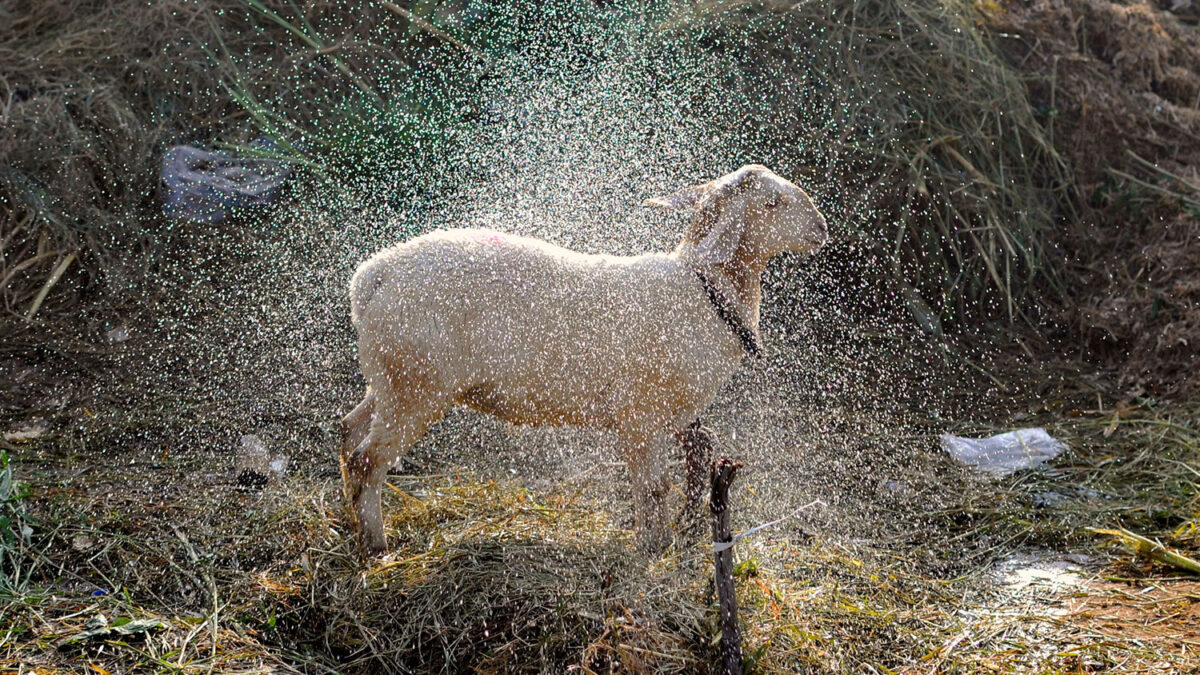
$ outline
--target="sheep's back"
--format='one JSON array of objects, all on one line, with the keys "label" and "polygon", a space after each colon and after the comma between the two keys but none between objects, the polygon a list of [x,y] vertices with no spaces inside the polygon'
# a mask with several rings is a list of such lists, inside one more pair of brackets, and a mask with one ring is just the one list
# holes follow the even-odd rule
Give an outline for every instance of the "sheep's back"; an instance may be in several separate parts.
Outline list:
[{"label": "sheep's back", "polygon": [[359,267],[352,283],[352,313],[361,336],[401,346],[438,362],[447,388],[485,392],[496,407],[556,412],[565,418],[593,414],[602,409],[612,414],[650,399],[666,407],[687,407],[698,397],[706,404],[740,359],[727,337],[712,332],[724,330],[691,272],[667,253],[628,257],[583,254],[533,239],[484,230],[452,230],[427,235],[379,253]]}]

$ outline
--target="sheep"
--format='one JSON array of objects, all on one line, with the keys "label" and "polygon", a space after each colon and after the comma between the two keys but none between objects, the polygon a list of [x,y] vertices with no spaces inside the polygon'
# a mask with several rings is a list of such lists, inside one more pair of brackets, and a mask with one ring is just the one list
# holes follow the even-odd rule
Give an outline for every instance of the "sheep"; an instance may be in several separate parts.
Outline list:
[{"label": "sheep", "polygon": [[438,230],[379,252],[359,266],[350,283],[351,320],[358,333],[358,356],[368,387],[363,401],[342,420],[343,444],[340,456],[345,495],[364,556],[385,552],[380,490],[388,469],[454,405],[464,405],[519,425],[578,425],[615,431],[631,478],[635,525],[641,545],[652,552],[670,543],[664,515],[668,482],[666,457],[673,441],[685,442],[688,428],[739,366],[744,351],[757,352],[761,292],[760,277],[770,259],[785,252],[814,253],[827,239],[825,219],[803,190],[760,165],[749,165],[718,179],[643,203],[670,209],[694,209],[694,217],[675,251],[626,257],[581,254],[535,239],[484,229]]}]

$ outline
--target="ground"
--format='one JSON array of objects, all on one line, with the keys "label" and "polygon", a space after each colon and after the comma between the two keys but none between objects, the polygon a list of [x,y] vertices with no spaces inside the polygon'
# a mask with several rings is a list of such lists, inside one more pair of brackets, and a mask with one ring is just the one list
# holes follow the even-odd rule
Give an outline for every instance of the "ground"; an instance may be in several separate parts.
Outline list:
[{"label": "ground", "polygon": [[[7,444],[28,497],[4,503],[9,517],[24,508],[34,533],[7,539],[4,659],[17,672],[171,670],[310,672],[474,668],[483,672],[571,667],[588,671],[690,672],[711,667],[718,650],[711,561],[701,523],[663,555],[647,557],[634,546],[623,469],[608,438],[588,431],[515,429],[469,412],[454,413],[391,479],[385,502],[391,553],[364,564],[345,525],[332,438],[316,436],[289,450],[268,426],[257,431],[274,453],[290,455],[290,467],[263,487],[244,484],[239,436],[196,419],[209,438],[199,439],[169,411],[145,409],[111,426],[101,400],[82,402],[61,389],[46,394],[40,420],[11,421]],[[734,487],[735,531],[785,515],[817,498],[822,501],[735,547],[746,655],[760,672],[1181,672],[1200,666],[1196,583],[1169,566],[1141,560],[1086,528],[1120,525],[1162,538],[1181,552],[1195,554],[1197,437],[1188,408],[1149,401],[1106,401],[1073,377],[1054,375],[1002,354],[985,361],[944,360],[918,369],[839,363],[835,348],[821,364],[786,358],[816,336],[775,334],[770,341],[776,364],[748,365],[713,407],[707,422],[722,436],[721,450],[748,463]],[[991,480],[955,464],[938,448],[937,431],[974,433],[1041,424],[1072,448],[1048,468]],[[930,345],[924,335],[893,333],[884,339],[890,359],[909,364]],[[870,396],[854,381],[870,372],[882,373],[887,396]],[[927,391],[988,391],[987,404]],[[15,382],[36,388],[36,370],[15,368]]]}]

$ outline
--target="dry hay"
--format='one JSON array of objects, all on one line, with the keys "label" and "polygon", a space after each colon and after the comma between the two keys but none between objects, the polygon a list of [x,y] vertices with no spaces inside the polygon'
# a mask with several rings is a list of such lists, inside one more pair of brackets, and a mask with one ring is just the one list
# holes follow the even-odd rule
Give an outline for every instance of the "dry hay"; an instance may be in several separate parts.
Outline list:
[{"label": "dry hay", "polygon": [[1200,583],[1168,577],[1155,577],[1155,571],[1134,568],[1133,575],[1127,570],[1115,569],[1108,572],[1103,579],[1090,584],[1087,595],[1070,599],[1066,620],[1090,638],[1092,644],[1125,642],[1151,645],[1165,656],[1156,666],[1183,668],[1187,663],[1172,663],[1170,655],[1194,652],[1200,649]]},{"label": "dry hay", "polygon": [[[704,546],[695,540],[657,561],[643,558],[603,509],[571,493],[535,494],[512,484],[483,483],[458,476],[396,477],[387,504],[394,551],[364,567],[341,528],[335,484],[292,478],[285,492],[269,486],[264,494],[237,492],[225,477],[180,503],[168,497],[154,501],[127,487],[127,498],[105,497],[104,477],[93,471],[82,480],[69,478],[57,494],[40,488],[36,505],[41,544],[28,557],[38,584],[6,598],[0,662],[53,671],[87,662],[111,672],[147,671],[220,672],[429,672],[472,668],[482,672],[556,672],[573,665],[581,672],[703,672],[716,662],[719,630]],[[1115,582],[1084,575],[1081,588],[994,589],[974,571],[958,579],[926,575],[927,564],[899,549],[879,549],[824,540],[801,544],[768,534],[738,548],[737,582],[746,653],[759,672],[977,672],[982,667],[1004,672],[1076,667],[1085,673],[1113,665],[1189,668],[1199,662],[1179,612],[1191,611],[1191,587],[1168,578],[1164,568],[1123,565],[1100,572]],[[132,620],[151,624],[136,633],[81,638],[98,613],[115,625]],[[949,531],[927,544],[956,556],[955,539]],[[1141,628],[1120,633],[1121,620]]]},{"label": "dry hay", "polygon": [[5,233],[0,294],[6,310],[5,332],[28,327],[13,314],[37,316],[33,300],[69,254],[76,256],[39,310],[45,316],[66,308],[74,293],[60,291],[108,285],[119,290],[125,281],[109,265],[144,260],[154,242],[159,155],[166,144],[192,134],[205,135],[220,118],[235,112],[226,102],[215,101],[204,93],[211,80],[193,36],[204,26],[205,7],[189,2],[84,2],[76,0],[10,2],[0,26],[0,58],[4,63],[0,118],[0,229]]},{"label": "dry hay", "polygon": [[[942,320],[952,322],[969,306],[1013,318],[1031,312],[1029,300],[1051,298],[1062,291],[1054,251],[1057,194],[1069,183],[1069,170],[1055,155],[1012,70],[998,57],[968,4],[913,0],[897,3],[840,0],[822,3],[706,3],[664,21],[663,40],[681,38],[720,55],[736,67],[719,96],[744,109],[724,121],[757,129],[761,146],[779,148],[773,163],[797,174],[835,170],[846,191],[831,208],[850,225],[842,254],[865,247],[876,264],[867,266],[890,293],[918,289]],[[77,253],[40,308],[48,317],[81,290],[134,293],[159,257],[187,248],[192,234],[167,227],[158,212],[157,162],[165,146],[177,142],[245,141],[264,130],[281,137],[314,121],[353,132],[357,113],[329,116],[343,91],[369,88],[381,64],[405,63],[443,41],[420,30],[393,30],[410,38],[393,44],[379,38],[377,29],[404,25],[403,17],[378,6],[351,11],[332,2],[306,3],[298,16],[286,2],[266,3],[287,21],[311,22],[337,48],[315,49],[289,28],[235,0],[160,3],[58,1],[23,4],[8,11],[17,19],[0,31],[0,52],[10,64],[0,146],[4,216],[13,240],[6,247],[2,295],[10,311],[26,314],[65,256]],[[779,125],[759,102],[774,100],[774,92],[799,90],[832,116],[818,129],[814,120]]]},{"label": "dry hay", "polygon": [[[387,502],[394,551],[364,567],[340,527],[340,511],[326,500],[337,492],[329,482],[291,479],[286,493],[270,487],[261,496],[218,483],[191,495],[152,497],[162,486],[138,489],[133,480],[92,470],[55,490],[40,488],[34,506],[40,530],[36,550],[26,551],[34,585],[7,597],[0,660],[48,669],[86,661],[111,672],[164,668],[242,672],[276,666],[284,672],[423,672],[472,668],[482,672],[537,672],[575,665],[584,672],[699,672],[714,660],[717,617],[704,547],[693,541],[660,560],[648,560],[634,549],[628,532],[612,526],[605,511],[573,494],[536,495],[511,484],[481,483],[454,476],[398,477]],[[883,558],[868,566],[852,550],[796,548],[785,541],[743,556],[738,573],[750,651],[766,672],[788,672],[803,667],[834,672],[857,663],[900,664],[920,648],[927,625],[895,603],[933,600],[941,594],[936,585],[899,569],[880,573]],[[133,635],[79,636],[98,613],[115,625],[132,619],[153,624]],[[910,636],[903,625],[922,628]]]},{"label": "dry hay", "polygon": [[[0,331],[15,337],[28,333],[33,343],[86,327],[92,345],[105,322],[157,290],[155,275],[164,259],[188,254],[200,232],[183,224],[169,222],[161,213],[159,169],[163,152],[173,144],[245,143],[257,135],[248,110],[231,97],[226,85],[235,74],[255,84],[251,92],[257,97],[308,97],[338,86],[337,78],[298,88],[284,74],[318,58],[296,35],[264,18],[243,0],[170,0],[148,3],[137,0],[23,0],[6,4],[0,16],[0,204],[0,298],[4,311]],[[370,31],[395,15],[377,7],[353,14],[355,21],[342,31],[343,51],[363,61],[406,59],[406,53],[370,51],[357,47],[354,31]],[[335,2],[306,2],[306,21],[339,20],[349,11]],[[293,4],[280,0],[266,3],[266,7],[289,13]],[[88,346],[74,344],[68,350],[86,351]]]},{"label": "dry hay", "polygon": [[989,27],[1013,63],[1026,73],[1031,100],[1059,152],[1070,162],[1076,174],[1081,225],[1065,228],[1076,297],[1065,309],[1063,323],[1076,326],[1061,339],[1113,369],[1112,388],[1155,396],[1195,390],[1197,348],[1200,344],[1200,264],[1194,255],[1200,199],[1200,33],[1149,1],[1113,2],[1106,0],[1051,1],[1034,3],[983,3]]},{"label": "dry hay", "polygon": [[1088,571],[1053,557],[1024,567],[962,613],[964,620],[923,665],[904,672],[979,672],[1002,673],[1048,672],[1093,673],[1105,672],[1152,673],[1192,672],[1200,661],[1200,643],[1192,616],[1196,605],[1195,583],[1176,578],[1153,576],[1140,571],[1133,577],[1120,578],[1120,566]]},{"label": "dry hay", "polygon": [[455,477],[395,479],[388,509],[388,530],[397,533],[385,558],[364,568],[340,538],[305,550],[299,568],[279,567],[258,577],[277,609],[279,620],[292,627],[292,638],[323,646],[351,671],[475,668],[487,673],[537,670],[537,664],[579,663],[603,671],[620,664],[636,670],[651,663],[662,672],[688,672],[700,664],[695,651],[703,609],[693,603],[698,592],[664,566],[649,569],[631,547],[626,532],[612,527],[603,511],[576,495],[535,495],[511,484],[477,483]]}]

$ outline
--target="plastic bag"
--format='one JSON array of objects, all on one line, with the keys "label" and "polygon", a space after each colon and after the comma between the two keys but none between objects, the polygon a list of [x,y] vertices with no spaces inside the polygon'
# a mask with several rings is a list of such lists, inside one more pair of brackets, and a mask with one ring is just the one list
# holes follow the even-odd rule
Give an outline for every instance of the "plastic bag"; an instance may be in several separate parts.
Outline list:
[{"label": "plastic bag", "polygon": [[969,466],[999,477],[1005,476],[1023,469],[1033,468],[1059,455],[1068,448],[1065,444],[1052,437],[1042,428],[1028,428],[1011,431],[987,438],[973,439],[944,434],[940,438],[943,448],[955,459]]},{"label": "plastic bag", "polygon": [[291,169],[283,162],[271,159],[239,158],[216,152],[208,152],[192,146],[174,146],[164,154],[162,162],[162,178],[165,185],[164,212],[170,216],[194,222],[209,223],[221,222],[234,208],[265,205],[274,201],[280,189],[291,173]]}]

